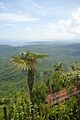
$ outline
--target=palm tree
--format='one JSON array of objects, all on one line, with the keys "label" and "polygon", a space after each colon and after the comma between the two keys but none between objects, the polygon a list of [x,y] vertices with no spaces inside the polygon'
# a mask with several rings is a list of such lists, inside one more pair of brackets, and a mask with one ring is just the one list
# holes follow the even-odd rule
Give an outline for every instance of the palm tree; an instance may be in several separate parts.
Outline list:
[{"label": "palm tree", "polygon": [[25,69],[23,70],[27,71],[28,75],[27,73],[27,78],[29,91],[30,99],[32,103],[32,92],[34,80],[35,66],[37,62],[38,59],[41,59],[47,57],[47,55],[36,54],[28,51],[27,52],[23,52],[19,55],[13,57],[11,60],[15,66],[16,66],[21,69]]}]

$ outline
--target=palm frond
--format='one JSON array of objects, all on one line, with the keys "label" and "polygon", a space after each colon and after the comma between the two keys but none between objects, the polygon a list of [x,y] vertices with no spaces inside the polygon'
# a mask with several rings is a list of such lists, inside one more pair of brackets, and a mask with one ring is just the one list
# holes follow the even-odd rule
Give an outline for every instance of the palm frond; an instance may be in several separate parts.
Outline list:
[{"label": "palm frond", "polygon": [[23,61],[25,60],[20,57],[22,56],[16,56],[12,58],[11,61],[14,65],[15,66],[18,68],[22,69],[26,69],[27,65],[25,61]]},{"label": "palm frond", "polygon": [[19,68],[24,69],[30,69],[34,67],[37,62],[37,59],[42,59],[48,57],[48,55],[45,55],[37,54],[27,51],[28,52],[23,52],[19,55],[18,56],[14,56],[11,60],[12,63]]},{"label": "palm frond", "polygon": [[38,59],[43,59],[48,57],[48,55],[46,55],[40,54],[35,57]]}]

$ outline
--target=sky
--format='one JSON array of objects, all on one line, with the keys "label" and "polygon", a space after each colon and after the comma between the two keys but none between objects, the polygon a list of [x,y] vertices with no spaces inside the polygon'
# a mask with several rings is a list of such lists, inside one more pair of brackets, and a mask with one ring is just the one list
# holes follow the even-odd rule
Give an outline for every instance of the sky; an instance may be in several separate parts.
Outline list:
[{"label": "sky", "polygon": [[17,41],[21,41],[25,40],[27,41],[44,40],[67,40],[74,39],[79,40],[80,38],[80,0],[0,0],[0,41],[2,40],[6,41],[7,40],[12,41],[10,40]]}]

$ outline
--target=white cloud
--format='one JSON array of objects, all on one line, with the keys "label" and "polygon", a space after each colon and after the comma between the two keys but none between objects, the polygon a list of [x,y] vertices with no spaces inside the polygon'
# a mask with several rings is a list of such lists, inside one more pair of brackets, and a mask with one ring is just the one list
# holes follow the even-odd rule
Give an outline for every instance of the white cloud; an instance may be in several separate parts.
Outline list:
[{"label": "white cloud", "polygon": [[3,24],[9,27],[15,27],[16,25],[12,23],[5,23],[7,24]]},{"label": "white cloud", "polygon": [[8,22],[11,23],[18,22],[22,22],[33,21],[37,21],[39,19],[35,18],[31,17],[32,16],[27,16],[23,14],[13,13],[0,13],[0,21]]},{"label": "white cloud", "polygon": [[33,7],[40,9],[44,9],[45,8],[41,6],[35,2],[33,1],[35,0],[27,0],[25,1],[33,5]]},{"label": "white cloud", "polygon": [[73,12],[72,15],[72,16],[76,23],[80,23],[80,7],[76,10],[78,11]]},{"label": "white cloud", "polygon": [[27,31],[31,32],[32,30],[32,28],[26,28],[26,32]]},{"label": "white cloud", "polygon": [[53,39],[63,39],[76,38],[80,38],[80,8],[79,8],[74,12],[72,14],[71,19],[63,20],[61,20],[55,23],[50,23],[48,24],[47,37],[49,37]]},{"label": "white cloud", "polygon": [[0,10],[6,10],[7,9],[4,3],[0,2]]},{"label": "white cloud", "polygon": [[33,7],[31,8],[35,8],[35,14],[42,15],[42,16],[47,15],[48,10],[48,6],[47,8],[44,6],[39,4],[33,0],[27,0],[25,1]]}]

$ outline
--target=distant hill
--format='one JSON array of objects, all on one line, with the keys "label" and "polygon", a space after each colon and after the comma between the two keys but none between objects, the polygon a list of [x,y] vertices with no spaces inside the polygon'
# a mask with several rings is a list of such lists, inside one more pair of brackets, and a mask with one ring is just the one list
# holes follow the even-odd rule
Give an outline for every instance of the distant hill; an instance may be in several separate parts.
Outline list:
[{"label": "distant hill", "polygon": [[[0,95],[6,95],[12,93],[16,91],[23,90],[25,88],[26,84],[24,84],[26,81],[26,73],[24,72],[13,68],[13,66],[10,62],[11,57],[22,52],[23,51],[25,51],[30,50],[30,51],[39,53],[48,54],[49,56],[48,58],[39,62],[38,66],[38,71],[37,71],[40,75],[40,72],[38,72],[40,69],[40,71],[45,70],[49,70],[53,69],[54,64],[59,62],[61,61],[66,68],[69,64],[70,65],[76,61],[79,61],[80,63],[80,44],[61,44],[55,43],[57,44],[51,43],[48,44],[48,42],[46,43],[40,42],[36,44],[30,44],[23,46],[14,47],[6,45],[0,45]],[[37,78],[38,80],[38,75]]]},{"label": "distant hill", "polygon": [[[29,50],[33,52],[44,53],[49,55],[50,56],[49,59],[52,59],[54,61],[55,59],[58,60],[58,59],[63,60],[62,61],[66,58],[66,60],[68,60],[68,62],[72,60],[73,61],[77,60],[75,59],[79,60],[77,59],[80,58],[80,44],[67,44],[61,43],[63,44],[58,43],[50,42],[52,43],[48,42],[34,42],[32,43],[31,43],[27,45],[18,47],[14,47],[6,45],[0,45],[0,56],[8,58],[6,57],[10,57],[14,55],[12,54],[20,53],[18,52]],[[67,59],[68,57],[69,59]],[[59,58],[57,59],[56,58]]]}]

